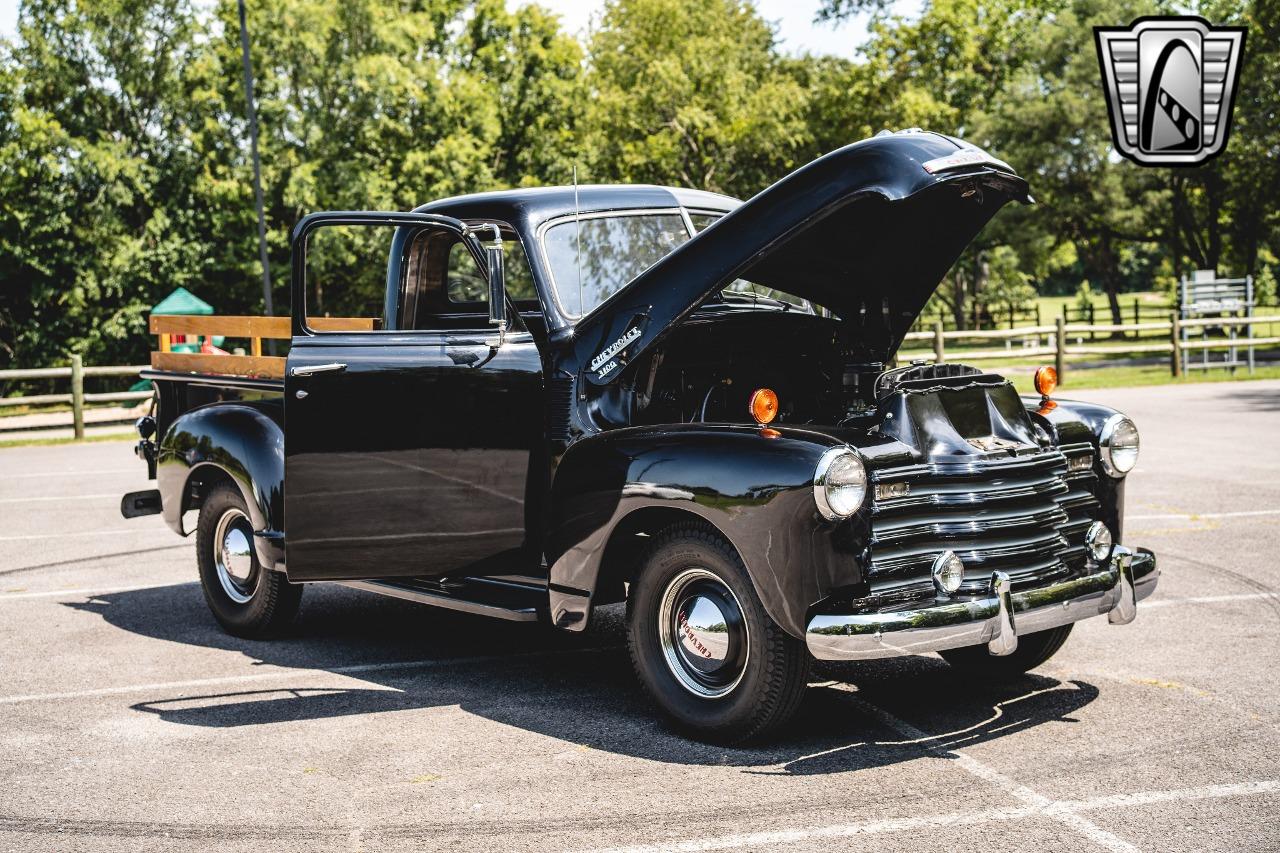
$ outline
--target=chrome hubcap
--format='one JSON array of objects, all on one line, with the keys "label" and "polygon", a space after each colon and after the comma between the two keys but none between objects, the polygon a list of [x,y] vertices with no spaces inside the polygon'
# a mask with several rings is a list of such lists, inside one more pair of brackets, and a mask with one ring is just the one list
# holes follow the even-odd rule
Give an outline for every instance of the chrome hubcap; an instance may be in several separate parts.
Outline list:
[{"label": "chrome hubcap", "polygon": [[257,564],[253,553],[251,524],[244,513],[237,509],[232,508],[225,511],[218,521],[214,537],[214,561],[220,583],[227,596],[240,605],[246,603],[252,598],[258,578]]},{"label": "chrome hubcap", "polygon": [[681,572],[668,586],[661,600],[658,623],[661,644],[668,667],[681,685],[695,695],[706,698],[716,698],[729,694],[741,680],[749,657],[750,645],[749,633],[739,603],[730,589],[716,576],[705,569],[693,568]]}]

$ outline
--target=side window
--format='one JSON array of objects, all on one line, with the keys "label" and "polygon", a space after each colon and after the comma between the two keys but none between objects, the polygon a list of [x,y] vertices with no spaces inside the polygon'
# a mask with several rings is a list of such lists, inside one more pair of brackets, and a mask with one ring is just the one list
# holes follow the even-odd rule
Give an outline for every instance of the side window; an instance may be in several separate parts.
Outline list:
[{"label": "side window", "polygon": [[487,279],[471,253],[463,243],[455,242],[449,247],[445,275],[445,285],[448,301],[452,303],[487,303]]},{"label": "side window", "polygon": [[398,278],[401,265],[387,262],[395,250],[398,228],[383,224],[371,225],[322,225],[308,235],[305,258],[305,317],[308,326],[317,331],[376,331],[386,328],[386,299],[389,270],[393,268]]},{"label": "side window", "polygon": [[537,291],[534,283],[532,271],[523,245],[513,232],[504,231],[503,237],[505,254],[504,264],[506,289],[511,299],[517,303],[524,303],[533,308],[540,308]]},{"label": "side window", "polygon": [[689,211],[689,218],[694,228],[695,232],[700,232],[720,218],[724,214],[717,214]]},{"label": "side window", "polygon": [[[304,260],[305,314],[308,327],[317,332],[359,332],[410,330],[489,329],[488,284],[482,265],[459,234],[447,227],[435,225],[371,223],[322,225],[308,234]],[[532,275],[520,241],[511,233],[504,233],[506,284],[513,300],[530,300],[537,305]]]},{"label": "side window", "polygon": [[[450,250],[448,265],[447,292],[449,301],[453,303],[483,303],[487,313],[488,288],[487,279],[473,258],[463,245],[455,243]],[[504,230],[503,237],[505,282],[508,295],[515,302],[536,302],[537,294],[530,266],[522,244],[513,231]],[[487,234],[483,242],[488,242]]]},{"label": "side window", "polygon": [[[425,233],[414,241],[407,256],[406,265],[410,272],[404,291],[402,316],[407,328],[418,330],[489,329],[488,284],[483,268],[459,236],[451,232],[437,230]],[[507,291],[512,301],[537,304],[532,274],[521,244],[514,232],[504,228],[503,241],[505,255],[504,262]],[[482,242],[487,242],[487,234],[482,236]]]}]

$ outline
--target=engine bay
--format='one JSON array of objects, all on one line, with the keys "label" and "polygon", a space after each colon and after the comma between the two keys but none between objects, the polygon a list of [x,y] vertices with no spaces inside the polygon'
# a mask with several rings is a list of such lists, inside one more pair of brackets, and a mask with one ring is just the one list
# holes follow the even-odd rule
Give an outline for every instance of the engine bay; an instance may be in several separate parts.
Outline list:
[{"label": "engine bay", "polygon": [[615,425],[653,425],[667,423],[754,423],[749,410],[751,395],[759,388],[773,389],[780,400],[776,423],[833,427],[869,426],[883,417],[884,402],[896,393],[975,384],[1001,384],[1005,380],[963,364],[916,363],[887,369],[883,362],[872,359],[844,338],[840,319],[804,313],[754,311],[694,317],[675,329],[643,363],[635,365],[633,384],[617,388],[615,398],[597,407],[597,414]]}]

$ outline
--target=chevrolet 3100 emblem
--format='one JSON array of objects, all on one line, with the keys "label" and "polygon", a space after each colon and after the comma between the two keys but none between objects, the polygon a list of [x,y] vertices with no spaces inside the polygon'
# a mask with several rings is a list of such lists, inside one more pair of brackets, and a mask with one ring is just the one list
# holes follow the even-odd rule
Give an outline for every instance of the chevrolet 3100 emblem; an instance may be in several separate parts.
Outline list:
[{"label": "chevrolet 3100 emblem", "polygon": [[1144,166],[1194,166],[1219,154],[1225,147],[1229,132],[1233,100],[1238,86],[1244,27],[1215,27],[1199,17],[1150,17],[1137,19],[1130,27],[1097,27],[1094,31],[1115,146],[1122,155]]}]

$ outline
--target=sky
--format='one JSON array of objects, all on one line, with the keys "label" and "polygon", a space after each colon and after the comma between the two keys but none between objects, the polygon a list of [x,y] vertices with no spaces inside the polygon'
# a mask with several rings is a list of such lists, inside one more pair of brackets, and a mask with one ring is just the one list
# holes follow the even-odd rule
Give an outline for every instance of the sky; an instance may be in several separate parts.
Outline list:
[{"label": "sky", "polygon": [[[837,25],[813,23],[820,0],[755,0],[762,16],[777,26],[782,49],[790,53],[804,52],[853,58],[856,47],[866,39],[866,19],[861,17]],[[537,0],[540,4],[559,14],[566,29],[576,34],[582,35],[603,6],[603,0]],[[19,0],[0,0],[0,35],[10,35],[14,33]],[[895,12],[909,14],[919,7],[921,0],[895,0]]]}]

